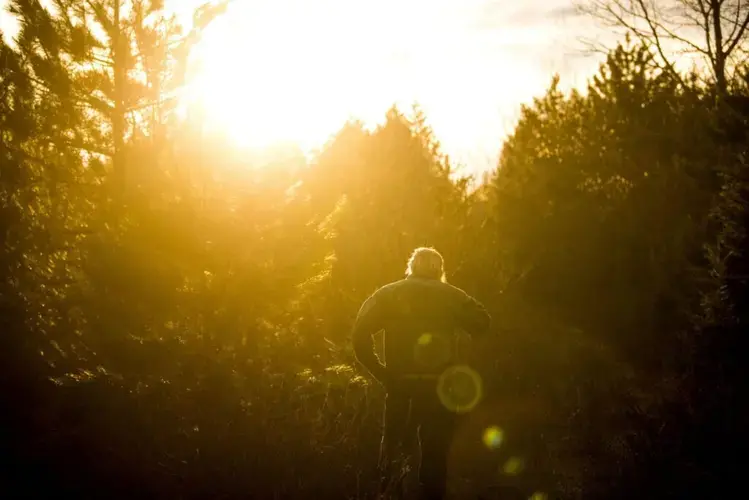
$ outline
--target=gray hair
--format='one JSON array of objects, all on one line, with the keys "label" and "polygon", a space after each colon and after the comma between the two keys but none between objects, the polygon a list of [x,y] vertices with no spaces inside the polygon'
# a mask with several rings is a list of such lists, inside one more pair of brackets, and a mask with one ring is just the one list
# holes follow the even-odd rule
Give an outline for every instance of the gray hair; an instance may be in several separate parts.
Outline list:
[{"label": "gray hair", "polygon": [[430,247],[419,247],[414,250],[409,259],[406,271],[406,276],[411,276],[432,279],[436,279],[446,283],[446,278],[444,272],[444,263],[442,255],[436,250]]}]

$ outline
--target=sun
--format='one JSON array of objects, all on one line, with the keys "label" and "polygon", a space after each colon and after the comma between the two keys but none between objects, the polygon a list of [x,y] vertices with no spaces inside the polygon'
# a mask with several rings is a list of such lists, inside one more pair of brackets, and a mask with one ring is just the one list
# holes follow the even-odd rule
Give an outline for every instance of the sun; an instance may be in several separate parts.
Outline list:
[{"label": "sun", "polygon": [[[399,96],[386,81],[376,79],[377,72],[387,75],[382,67],[377,67],[376,47],[361,43],[361,33],[356,36],[356,24],[342,22],[341,3],[333,10],[331,0],[319,2],[305,2],[278,0],[274,2],[246,2],[231,4],[227,13],[210,25],[191,57],[192,74],[188,83],[187,100],[200,107],[208,127],[223,131],[240,146],[257,149],[292,143],[306,150],[321,145],[350,118],[364,119],[376,110],[383,115],[388,100],[396,100]],[[369,62],[369,68],[362,68],[362,58]],[[360,40],[355,46],[346,40]]]},{"label": "sun", "polygon": [[[487,43],[486,34],[475,28],[475,10],[489,0],[377,0],[233,0],[226,11],[206,29],[190,57],[190,71],[180,108],[197,107],[203,127],[224,134],[242,148],[277,151],[288,146],[308,154],[319,149],[352,118],[371,128],[383,122],[388,109],[395,105],[407,114],[413,104],[418,104],[442,145],[454,160],[483,141],[494,149],[500,115],[497,102],[508,103],[529,87],[525,78],[507,78],[507,68],[516,65],[512,58],[501,56],[503,51]],[[186,3],[204,0],[170,0],[187,12]]]}]

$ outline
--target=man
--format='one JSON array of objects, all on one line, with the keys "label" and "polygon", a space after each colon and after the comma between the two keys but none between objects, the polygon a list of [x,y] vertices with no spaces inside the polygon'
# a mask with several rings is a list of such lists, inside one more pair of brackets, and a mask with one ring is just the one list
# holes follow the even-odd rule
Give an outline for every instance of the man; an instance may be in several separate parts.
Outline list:
[{"label": "man", "polygon": [[[365,301],[360,310],[353,331],[353,348],[358,361],[387,391],[380,462],[384,483],[390,483],[394,459],[405,451],[418,435],[420,443],[419,478],[422,495],[430,500],[444,498],[446,486],[447,460],[456,418],[456,412],[439,397],[439,377],[455,364],[457,333],[482,334],[488,330],[491,319],[482,305],[463,291],[445,282],[443,257],[433,248],[417,248],[409,259],[405,278],[380,288]],[[381,361],[373,350],[372,336],[384,330],[384,355]]]}]

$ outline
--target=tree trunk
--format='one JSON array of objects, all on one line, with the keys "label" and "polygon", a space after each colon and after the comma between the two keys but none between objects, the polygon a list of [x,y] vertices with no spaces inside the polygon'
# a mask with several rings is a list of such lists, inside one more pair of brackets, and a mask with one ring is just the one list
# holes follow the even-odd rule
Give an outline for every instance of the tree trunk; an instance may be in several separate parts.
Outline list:
[{"label": "tree trunk", "polygon": [[120,19],[121,0],[114,0],[114,28],[113,52],[114,102],[114,107],[112,120],[114,145],[113,172],[115,193],[119,199],[124,194],[125,182],[124,137],[124,105],[123,98],[125,73]]},{"label": "tree trunk", "polygon": [[726,67],[726,60],[727,54],[724,50],[723,45],[724,43],[721,22],[721,16],[722,10],[721,8],[722,0],[711,0],[712,17],[715,43],[715,54],[713,64],[713,70],[715,74],[717,92],[719,97],[725,96],[727,92]]}]

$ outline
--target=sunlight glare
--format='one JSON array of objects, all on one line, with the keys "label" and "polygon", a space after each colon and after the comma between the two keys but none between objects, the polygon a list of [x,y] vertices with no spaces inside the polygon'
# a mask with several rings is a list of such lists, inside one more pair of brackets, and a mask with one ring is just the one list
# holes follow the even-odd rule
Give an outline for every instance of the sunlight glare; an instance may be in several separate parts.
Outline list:
[{"label": "sunlight glare", "polygon": [[[209,128],[224,131],[240,146],[255,149],[292,143],[306,150],[320,146],[349,119],[356,118],[368,125],[381,121],[387,108],[394,103],[407,107],[416,100],[416,94],[406,75],[396,67],[403,47],[437,36],[437,29],[444,28],[438,4],[449,5],[445,0],[430,1],[426,10],[426,0],[417,0],[403,4],[390,0],[375,3],[337,0],[302,1],[298,0],[263,1],[231,3],[227,13],[210,25],[191,57],[191,76],[187,98],[189,104],[200,107]],[[417,25],[412,22],[418,14],[424,22]]]}]

